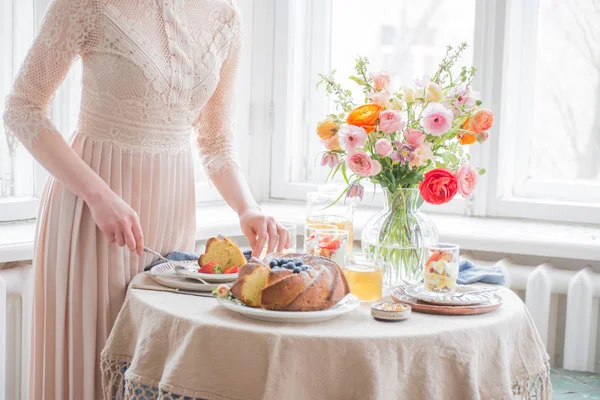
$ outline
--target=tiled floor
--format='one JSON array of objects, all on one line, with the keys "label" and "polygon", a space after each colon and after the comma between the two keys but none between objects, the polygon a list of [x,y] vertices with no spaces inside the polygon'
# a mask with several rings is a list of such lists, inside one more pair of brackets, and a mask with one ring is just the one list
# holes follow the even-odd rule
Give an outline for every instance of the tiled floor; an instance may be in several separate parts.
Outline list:
[{"label": "tiled floor", "polygon": [[582,372],[569,371],[561,369],[552,369],[551,377],[553,388],[553,400],[574,400],[576,399],[600,400],[600,375]]}]

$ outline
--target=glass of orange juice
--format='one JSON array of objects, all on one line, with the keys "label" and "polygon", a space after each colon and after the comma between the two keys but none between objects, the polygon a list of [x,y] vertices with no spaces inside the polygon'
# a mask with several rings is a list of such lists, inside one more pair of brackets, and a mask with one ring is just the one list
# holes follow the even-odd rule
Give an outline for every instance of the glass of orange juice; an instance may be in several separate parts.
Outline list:
[{"label": "glass of orange juice", "polygon": [[345,265],[343,270],[349,284],[351,293],[358,297],[362,301],[375,301],[382,298],[382,286],[383,276],[386,264],[382,256],[365,253],[347,255]]}]

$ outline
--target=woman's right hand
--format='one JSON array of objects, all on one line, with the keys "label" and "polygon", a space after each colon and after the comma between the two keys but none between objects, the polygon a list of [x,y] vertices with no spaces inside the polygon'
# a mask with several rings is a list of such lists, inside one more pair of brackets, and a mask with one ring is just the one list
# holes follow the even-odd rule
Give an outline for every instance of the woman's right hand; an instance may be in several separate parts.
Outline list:
[{"label": "woman's right hand", "polygon": [[143,235],[138,215],[128,204],[112,191],[108,190],[107,192],[92,199],[87,201],[89,207],[93,218],[100,230],[104,233],[111,243],[116,243],[120,246],[127,246],[131,251],[135,251],[140,256],[143,251]]}]

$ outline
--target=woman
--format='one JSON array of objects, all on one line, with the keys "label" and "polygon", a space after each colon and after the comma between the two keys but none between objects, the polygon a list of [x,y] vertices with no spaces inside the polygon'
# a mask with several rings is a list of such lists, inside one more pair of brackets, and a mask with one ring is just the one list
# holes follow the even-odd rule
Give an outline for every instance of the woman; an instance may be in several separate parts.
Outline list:
[{"label": "woman", "polygon": [[[142,252],[144,245],[161,252],[194,249],[195,207],[192,156],[189,146],[189,132],[193,128],[197,136],[201,157],[214,184],[240,218],[240,224],[255,253],[260,251],[268,239],[268,251],[287,247],[290,235],[259,209],[236,165],[231,134],[233,92],[242,39],[240,16],[229,0],[53,0],[37,37],[16,80],[12,94],[8,97],[5,121],[14,143],[15,136],[52,175],[43,195],[34,261],[35,287],[30,399],[101,399],[99,356],[125,297],[127,283],[153,259]],[[50,99],[78,55],[83,60],[83,90],[79,125],[69,145],[64,141],[47,116]]]}]

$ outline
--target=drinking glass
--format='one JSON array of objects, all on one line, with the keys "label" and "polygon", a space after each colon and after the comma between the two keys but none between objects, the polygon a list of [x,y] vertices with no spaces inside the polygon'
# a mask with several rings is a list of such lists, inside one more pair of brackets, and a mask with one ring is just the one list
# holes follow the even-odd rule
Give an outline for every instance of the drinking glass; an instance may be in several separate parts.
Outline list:
[{"label": "drinking glass", "polygon": [[[284,254],[291,253],[295,253],[297,250],[297,228],[296,224],[285,222],[278,222],[278,224],[289,232],[291,239],[290,243],[290,247],[286,249],[283,249],[282,253]],[[268,246],[268,240],[264,246],[260,258],[264,258],[267,254]]]},{"label": "drinking glass", "polygon": [[308,253],[310,248],[314,247],[315,239],[315,231],[319,229],[326,229],[337,230],[337,227],[334,225],[319,223],[311,223],[305,225],[304,238],[303,253]]},{"label": "drinking glass", "polygon": [[309,247],[308,254],[325,257],[336,263],[341,268],[343,268],[345,262],[345,258],[348,253],[348,248],[347,244],[348,240],[348,232],[343,230],[335,229],[317,229],[315,232],[315,239],[312,248]]},{"label": "drinking glass", "polygon": [[288,231],[291,239],[289,248],[283,250],[283,253],[296,253],[297,251],[297,225],[292,223],[284,222],[280,222],[279,225]]},{"label": "drinking glass", "polygon": [[349,285],[351,293],[358,297],[362,301],[375,301],[381,299],[382,295],[382,286],[383,276],[386,264],[382,256],[368,253],[359,253],[347,255],[343,270]]},{"label": "drinking glass", "polygon": [[441,243],[427,247],[427,254],[428,258],[424,266],[424,284],[426,289],[431,292],[445,294],[443,295],[455,293],[459,268],[459,246],[454,244]]}]

